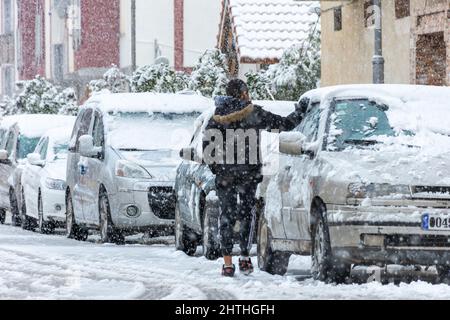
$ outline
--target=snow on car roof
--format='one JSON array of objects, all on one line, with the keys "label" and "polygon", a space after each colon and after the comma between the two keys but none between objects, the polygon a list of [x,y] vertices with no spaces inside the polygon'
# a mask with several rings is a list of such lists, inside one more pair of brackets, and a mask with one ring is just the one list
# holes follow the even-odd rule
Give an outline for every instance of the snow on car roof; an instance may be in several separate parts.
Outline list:
[{"label": "snow on car roof", "polygon": [[277,114],[277,115],[286,116],[295,111],[295,105],[296,101],[283,101],[261,100],[254,100],[253,104],[261,106],[264,110]]},{"label": "snow on car roof", "polygon": [[384,85],[348,85],[327,87],[316,89],[306,93],[302,97],[307,97],[314,101],[322,101],[322,105],[327,105],[334,98],[339,98],[366,97],[380,104],[386,104],[389,108],[387,114],[391,125],[395,128],[415,131],[419,128],[425,128],[434,132],[443,134],[450,135],[450,128],[449,124],[450,114],[450,88],[446,87],[411,85],[394,85],[386,84]]},{"label": "snow on car roof", "polygon": [[57,127],[64,127],[72,129],[75,121],[76,117],[72,116],[55,115],[39,114],[25,114],[23,115],[16,115],[4,117],[0,123],[0,127],[7,129],[16,124],[18,124],[21,134],[30,137],[39,137],[43,135],[50,129]]},{"label": "snow on car roof", "polygon": [[88,100],[86,104],[87,105],[91,103],[98,104],[98,107],[104,112],[147,112],[151,113],[155,112],[176,113],[181,113],[202,112],[214,106],[214,102],[212,100],[197,94],[184,94],[180,93],[176,94],[152,93],[118,93],[114,94],[101,94],[95,95]]},{"label": "snow on car roof", "polygon": [[44,136],[48,137],[52,140],[56,142],[68,142],[70,138],[73,128],[71,127],[59,127],[57,128],[53,128],[45,132]]}]

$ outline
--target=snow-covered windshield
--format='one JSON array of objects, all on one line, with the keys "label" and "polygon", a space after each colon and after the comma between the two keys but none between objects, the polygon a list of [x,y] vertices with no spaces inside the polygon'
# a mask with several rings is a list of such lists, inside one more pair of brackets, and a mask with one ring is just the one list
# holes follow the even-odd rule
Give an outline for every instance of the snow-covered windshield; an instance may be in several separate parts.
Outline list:
[{"label": "snow-covered windshield", "polygon": [[106,122],[109,144],[115,148],[124,151],[168,150],[178,150],[184,146],[188,146],[195,120],[201,114],[196,112],[186,113],[159,113],[133,112],[115,112],[109,113]]},{"label": "snow-covered windshield", "polygon": [[330,131],[331,143],[334,149],[341,150],[350,145],[368,145],[378,142],[376,137],[385,136],[395,136],[395,131],[391,126],[386,112],[389,108],[384,105],[380,105],[367,99],[351,99],[347,100],[339,100],[335,102],[334,109],[331,118]]},{"label": "snow-covered windshield", "polygon": [[22,135],[19,138],[18,145],[18,149],[17,159],[24,159],[26,158],[28,154],[33,153],[36,147],[40,140],[40,137],[29,137]]}]

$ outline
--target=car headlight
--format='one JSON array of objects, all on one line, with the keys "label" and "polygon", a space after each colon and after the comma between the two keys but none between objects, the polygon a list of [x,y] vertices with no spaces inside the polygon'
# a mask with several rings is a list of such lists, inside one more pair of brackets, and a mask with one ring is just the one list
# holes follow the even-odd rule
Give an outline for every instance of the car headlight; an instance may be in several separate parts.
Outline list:
[{"label": "car headlight", "polygon": [[373,183],[369,184],[357,183],[351,183],[348,187],[349,198],[369,198],[390,196],[400,195],[398,196],[410,195],[410,189],[408,185],[401,185],[381,184],[377,184]]},{"label": "car headlight", "polygon": [[115,174],[119,177],[138,179],[151,179],[153,178],[149,172],[144,168],[132,162],[125,160],[119,160],[116,164]]},{"label": "car headlight", "polygon": [[46,187],[50,189],[57,190],[65,190],[66,186],[66,184],[64,180],[54,179],[50,178],[46,178],[45,183]]}]

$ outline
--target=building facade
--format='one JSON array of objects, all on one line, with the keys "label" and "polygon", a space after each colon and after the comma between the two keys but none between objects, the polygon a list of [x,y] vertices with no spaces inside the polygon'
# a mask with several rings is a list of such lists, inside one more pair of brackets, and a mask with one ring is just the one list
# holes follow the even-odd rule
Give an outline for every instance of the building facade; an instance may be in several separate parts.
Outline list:
[{"label": "building facade", "polygon": [[16,65],[16,58],[17,48],[16,43],[17,31],[16,33],[17,25],[17,10],[16,1],[12,0],[0,0],[0,101],[3,97],[7,96],[11,97],[15,91],[15,81],[18,77]]},{"label": "building facade", "polygon": [[[137,66],[152,64],[160,57],[166,58],[171,66],[178,70],[190,70],[196,63],[205,50],[212,49],[216,46],[217,29],[220,21],[220,11],[221,5],[220,0],[136,0],[136,50]],[[125,70],[131,68],[131,0],[120,0],[121,13],[120,24],[120,67]]]},{"label": "building facade", "polygon": [[[440,85],[450,85],[450,0],[382,0],[382,36],[383,56],[385,60],[385,83]],[[372,0],[356,0],[351,1],[321,1],[322,61],[322,73],[321,82],[322,86],[356,83],[371,83],[373,79],[372,72],[372,60],[374,53],[374,14]]]}]

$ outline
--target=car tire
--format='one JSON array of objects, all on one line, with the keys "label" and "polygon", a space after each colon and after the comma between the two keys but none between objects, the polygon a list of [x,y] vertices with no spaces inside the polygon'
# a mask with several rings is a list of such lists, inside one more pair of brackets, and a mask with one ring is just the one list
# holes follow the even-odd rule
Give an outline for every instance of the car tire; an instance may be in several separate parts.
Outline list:
[{"label": "car tire", "polygon": [[45,221],[44,216],[43,207],[43,203],[41,193],[39,190],[38,197],[38,227],[41,233],[44,234],[53,234],[55,229],[55,226],[53,222],[49,221]]},{"label": "car tire", "polygon": [[76,224],[75,214],[74,214],[72,198],[70,193],[69,192],[66,198],[66,234],[67,238],[74,239],[78,241],[86,241],[88,237],[88,230]]},{"label": "car tire", "polygon": [[351,264],[346,263],[337,258],[332,255],[331,245],[328,227],[324,217],[324,209],[319,209],[316,215],[317,219],[316,223],[312,227],[312,265],[311,270],[313,279],[327,283],[332,283],[341,284],[346,283],[347,279],[350,278]]},{"label": "car tire", "polygon": [[287,272],[288,264],[289,266],[290,253],[272,250],[271,244],[273,239],[266,218],[262,216],[259,220],[258,226],[257,243],[257,247],[258,265],[261,270],[269,273],[273,275],[283,275]]},{"label": "car tire", "polygon": [[4,224],[6,219],[6,210],[4,209],[0,209],[0,224]]},{"label": "car tire", "polygon": [[11,215],[12,226],[19,227],[21,227],[22,224],[19,211],[17,197],[15,191],[12,189],[10,189],[9,194],[10,201]]},{"label": "car tire", "polygon": [[125,244],[125,237],[122,230],[115,228],[112,222],[110,208],[109,200],[107,195],[105,191],[100,192],[98,207],[99,205],[100,223],[100,234],[102,243],[112,243],[120,245]]},{"label": "car tire", "polygon": [[221,256],[220,251],[220,246],[218,237],[219,225],[219,219],[218,208],[212,203],[206,200],[205,205],[203,209],[204,214],[203,223],[203,234],[202,238],[203,246],[203,255],[209,260],[217,260]]},{"label": "car tire", "polygon": [[175,211],[175,242],[176,250],[182,251],[189,256],[194,256],[196,252],[198,239],[196,235],[189,231],[183,224],[181,220],[181,214],[180,216],[179,205],[177,201]]},{"label": "car tire", "polygon": [[30,231],[35,231],[37,224],[34,218],[28,216],[27,213],[26,203],[24,195],[24,191],[22,189],[22,195],[21,214],[21,226],[23,230]]}]

